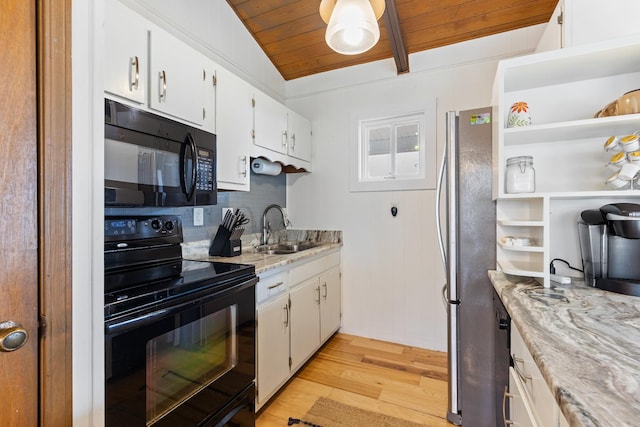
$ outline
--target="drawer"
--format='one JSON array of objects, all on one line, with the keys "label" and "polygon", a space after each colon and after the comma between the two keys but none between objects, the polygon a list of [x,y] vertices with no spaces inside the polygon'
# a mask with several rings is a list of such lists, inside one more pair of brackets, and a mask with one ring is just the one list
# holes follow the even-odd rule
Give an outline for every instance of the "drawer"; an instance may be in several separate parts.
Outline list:
[{"label": "drawer", "polygon": [[288,271],[285,270],[277,273],[264,276],[260,275],[260,279],[256,287],[256,304],[260,304],[265,301],[269,300],[271,298],[284,292],[288,291]]},{"label": "drawer", "polygon": [[509,405],[510,411],[508,418],[506,415],[505,401],[507,396],[505,395],[503,399],[503,409],[504,425],[508,425],[509,419],[512,425],[524,427],[540,427],[530,400],[524,388],[524,386],[519,376],[511,366],[509,369]]},{"label": "drawer", "polygon": [[290,279],[293,286],[312,277],[316,277],[335,266],[340,265],[340,251],[336,251],[298,266],[293,267],[291,270],[291,274]]},{"label": "drawer", "polygon": [[541,426],[556,426],[559,409],[554,397],[518,330],[516,327],[512,327],[511,354],[514,365],[514,372],[522,382],[524,389],[532,403],[533,409],[539,421]]}]

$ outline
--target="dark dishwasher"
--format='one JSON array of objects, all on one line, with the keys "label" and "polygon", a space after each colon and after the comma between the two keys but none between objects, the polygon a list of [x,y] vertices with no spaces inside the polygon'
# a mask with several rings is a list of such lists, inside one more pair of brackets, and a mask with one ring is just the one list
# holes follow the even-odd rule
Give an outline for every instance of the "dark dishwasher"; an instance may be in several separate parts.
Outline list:
[{"label": "dark dishwasher", "polygon": [[[503,414],[509,414],[508,399],[504,399],[504,393],[508,391],[509,381],[510,351],[510,316],[494,289],[493,296],[493,306],[496,318],[495,331],[495,390],[497,391],[495,403],[496,409],[496,426],[504,425]],[[503,404],[508,406],[503,408]]]}]

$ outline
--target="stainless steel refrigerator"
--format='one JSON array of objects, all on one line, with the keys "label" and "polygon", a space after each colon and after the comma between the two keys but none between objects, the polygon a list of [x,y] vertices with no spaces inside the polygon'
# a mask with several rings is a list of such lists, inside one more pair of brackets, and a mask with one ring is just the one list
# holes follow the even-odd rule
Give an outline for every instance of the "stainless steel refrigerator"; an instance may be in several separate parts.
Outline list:
[{"label": "stainless steel refrigerator", "polygon": [[[496,267],[495,252],[496,204],[492,197],[492,115],[491,107],[459,112],[448,112],[446,116],[447,139],[438,179],[437,204],[436,209],[441,253],[446,272],[446,283],[443,289],[443,300],[447,308],[448,326],[448,348],[449,402],[447,418],[450,423],[467,427],[494,427],[502,424],[502,395],[507,384],[509,359],[507,322],[504,318],[506,312],[497,316],[500,304],[486,272]],[[441,218],[441,210],[447,213]]]}]

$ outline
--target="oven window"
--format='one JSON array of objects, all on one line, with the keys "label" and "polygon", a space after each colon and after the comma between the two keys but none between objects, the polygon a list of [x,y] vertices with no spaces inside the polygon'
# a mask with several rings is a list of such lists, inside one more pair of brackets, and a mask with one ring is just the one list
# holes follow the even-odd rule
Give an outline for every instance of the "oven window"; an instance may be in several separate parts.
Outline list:
[{"label": "oven window", "polygon": [[179,317],[175,320],[181,324],[173,330],[148,341],[146,347],[146,417],[147,425],[151,425],[180,404],[232,369],[237,363],[237,339],[236,335],[237,305],[231,305],[221,310],[186,324],[185,319]]}]

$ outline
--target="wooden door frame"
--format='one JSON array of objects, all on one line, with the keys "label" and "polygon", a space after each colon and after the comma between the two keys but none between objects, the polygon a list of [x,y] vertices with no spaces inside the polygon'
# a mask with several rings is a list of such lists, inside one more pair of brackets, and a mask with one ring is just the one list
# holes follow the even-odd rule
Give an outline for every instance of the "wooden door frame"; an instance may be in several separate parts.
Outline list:
[{"label": "wooden door frame", "polygon": [[39,414],[40,426],[71,426],[73,417],[72,394],[72,192],[71,173],[72,169],[71,142],[72,117],[71,96],[71,0],[37,0],[37,53],[38,107],[38,216],[40,340],[39,345]]}]

